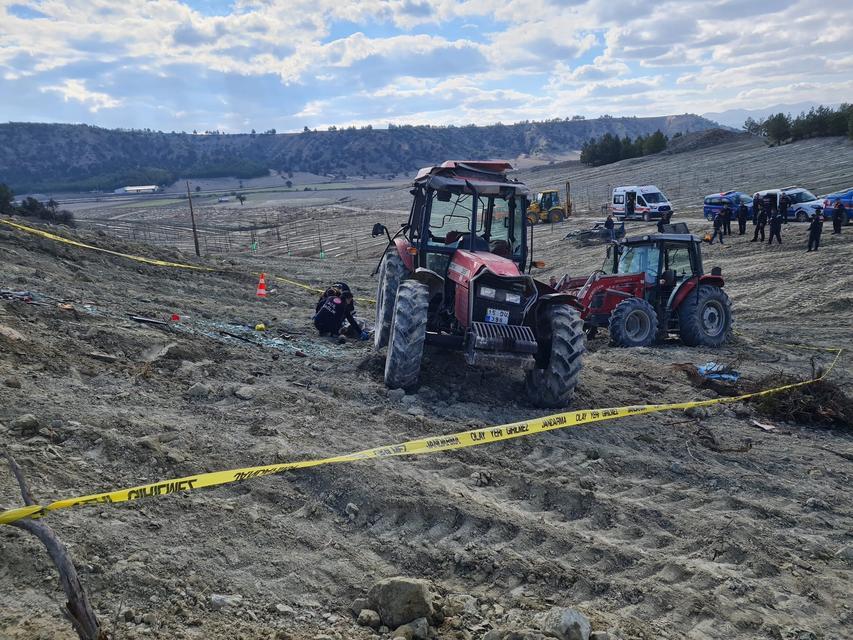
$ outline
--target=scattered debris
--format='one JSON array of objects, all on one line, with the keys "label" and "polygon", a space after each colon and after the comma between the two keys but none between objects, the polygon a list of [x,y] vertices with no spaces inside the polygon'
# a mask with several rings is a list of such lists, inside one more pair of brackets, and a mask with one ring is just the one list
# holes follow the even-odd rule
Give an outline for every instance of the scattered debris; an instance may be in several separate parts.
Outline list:
[{"label": "scattered debris", "polygon": [[[778,420],[806,424],[830,426],[849,430],[853,428],[853,400],[836,384],[827,380],[819,380],[811,384],[791,389],[784,392],[757,397],[751,400],[759,414]],[[800,377],[772,375],[755,382],[755,390],[801,382]]]},{"label": "scattered debris", "polygon": [[753,425],[760,428],[765,431],[774,431],[778,428],[772,424],[763,423],[754,419],[749,422]]}]

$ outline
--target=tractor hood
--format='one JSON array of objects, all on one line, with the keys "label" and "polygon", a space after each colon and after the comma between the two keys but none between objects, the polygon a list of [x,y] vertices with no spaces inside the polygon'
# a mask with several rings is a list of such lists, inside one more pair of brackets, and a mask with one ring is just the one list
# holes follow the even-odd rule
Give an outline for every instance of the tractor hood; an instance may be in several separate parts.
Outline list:
[{"label": "tractor hood", "polygon": [[456,194],[471,193],[473,188],[480,195],[493,195],[502,197],[510,195],[528,196],[529,189],[522,183],[507,177],[506,171],[512,168],[508,163],[501,161],[448,161],[439,166],[427,167],[420,170],[415,179],[415,185],[423,185],[438,191],[444,191]]},{"label": "tractor hood", "polygon": [[505,277],[516,277],[522,275],[517,264],[511,260],[488,252],[475,252],[464,250],[457,250],[454,255],[449,266],[448,277],[455,282],[467,287],[469,280],[484,268],[498,276]]}]

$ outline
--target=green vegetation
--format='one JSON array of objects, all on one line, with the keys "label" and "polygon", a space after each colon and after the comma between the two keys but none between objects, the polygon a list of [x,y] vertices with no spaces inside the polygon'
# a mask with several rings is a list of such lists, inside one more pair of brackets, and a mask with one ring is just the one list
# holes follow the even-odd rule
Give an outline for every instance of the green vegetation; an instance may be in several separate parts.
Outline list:
[{"label": "green vegetation", "polygon": [[638,136],[633,140],[627,136],[621,139],[609,133],[605,134],[599,138],[595,138],[584,143],[581,152],[580,161],[589,166],[599,166],[616,162],[620,160],[658,153],[666,149],[668,138],[658,129],[653,133],[646,136]]},{"label": "green vegetation", "polygon": [[772,144],[781,144],[814,137],[845,136],[853,140],[853,104],[844,103],[836,109],[829,107],[819,106],[792,118],[790,114],[778,113],[757,121],[750,117],[744,122],[743,129],[750,134],[766,136]]},{"label": "green vegetation", "polygon": [[58,209],[58,203],[51,198],[46,204],[32,197],[26,197],[18,207],[14,203],[14,192],[5,183],[0,183],[0,214],[39,218],[52,224],[61,224],[72,227],[76,226],[73,215],[70,211]]}]

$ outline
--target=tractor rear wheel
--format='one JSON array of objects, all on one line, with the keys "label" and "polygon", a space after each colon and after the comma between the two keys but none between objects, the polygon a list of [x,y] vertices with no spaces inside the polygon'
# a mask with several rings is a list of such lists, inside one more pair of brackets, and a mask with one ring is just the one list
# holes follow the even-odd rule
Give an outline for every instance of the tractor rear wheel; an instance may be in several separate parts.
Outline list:
[{"label": "tractor rear wheel", "polygon": [[564,217],[563,213],[561,209],[552,209],[548,215],[548,219],[550,223],[558,223],[563,221]]},{"label": "tractor rear wheel", "polygon": [[689,346],[719,347],[725,342],[731,329],[732,319],[731,302],[726,293],[719,287],[711,285],[700,285],[697,292],[688,294],[678,310],[680,333],[682,341]]},{"label": "tractor rear wheel", "polygon": [[396,297],[388,342],[384,379],[386,386],[393,389],[400,388],[411,388],[417,384],[421,365],[426,329],[429,301],[429,286],[413,280],[407,280],[400,284]]},{"label": "tractor rear wheel", "polygon": [[633,297],[622,301],[612,311],[609,321],[609,330],[611,343],[620,347],[643,347],[651,345],[655,340],[658,329],[658,318],[651,304],[641,298]]},{"label": "tractor rear wheel", "polygon": [[567,305],[553,304],[539,310],[537,324],[538,349],[535,368],[527,373],[525,381],[525,389],[528,399],[536,406],[548,408],[557,408],[566,406],[572,399],[582,365],[582,357],[586,350],[584,337],[583,324],[578,311]]},{"label": "tractor rear wheel", "polygon": [[405,277],[408,271],[401,257],[395,247],[391,247],[385,253],[379,271],[379,280],[376,297],[376,313],[374,331],[374,348],[379,349],[387,344],[397,291],[398,287]]}]

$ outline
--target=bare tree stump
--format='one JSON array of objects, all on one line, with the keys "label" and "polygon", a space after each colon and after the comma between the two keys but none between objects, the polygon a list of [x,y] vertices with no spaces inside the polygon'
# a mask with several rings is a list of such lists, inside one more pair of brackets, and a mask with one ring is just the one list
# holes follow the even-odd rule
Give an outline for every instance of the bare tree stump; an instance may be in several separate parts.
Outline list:
[{"label": "bare tree stump", "polygon": [[[100,626],[67,548],[47,524],[31,519],[25,519],[10,524],[38,538],[46,548],[59,573],[61,584],[67,599],[64,615],[69,619],[75,631],[81,640],[107,640],[107,634]],[[18,483],[25,504],[29,506],[37,504],[18,464],[9,452],[4,451],[10,468]]]}]

